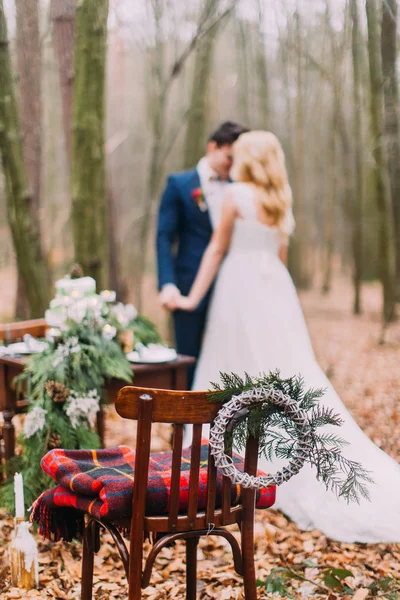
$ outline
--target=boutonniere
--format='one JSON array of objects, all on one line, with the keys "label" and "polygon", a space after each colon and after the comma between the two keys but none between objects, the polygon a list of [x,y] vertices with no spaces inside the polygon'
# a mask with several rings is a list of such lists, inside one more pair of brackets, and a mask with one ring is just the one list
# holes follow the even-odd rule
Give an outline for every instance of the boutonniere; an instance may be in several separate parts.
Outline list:
[{"label": "boutonniere", "polygon": [[207,204],[205,200],[204,194],[202,189],[199,187],[200,188],[195,188],[192,192],[192,198],[200,210],[202,212],[206,212],[208,209]]}]

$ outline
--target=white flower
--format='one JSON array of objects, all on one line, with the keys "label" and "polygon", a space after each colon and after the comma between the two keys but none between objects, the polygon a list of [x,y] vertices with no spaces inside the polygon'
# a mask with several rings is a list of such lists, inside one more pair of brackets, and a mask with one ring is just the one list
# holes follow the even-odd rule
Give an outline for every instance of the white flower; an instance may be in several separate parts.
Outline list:
[{"label": "white flower", "polygon": [[79,343],[79,339],[76,335],[66,340],[66,346],[70,354],[75,353],[80,352],[81,348],[81,347]]},{"label": "white flower", "polygon": [[27,415],[25,420],[24,427],[24,432],[27,438],[31,437],[39,431],[40,431],[45,427],[47,411],[42,408],[36,405]]},{"label": "white flower", "polygon": [[128,323],[136,318],[138,314],[138,310],[132,304],[129,304],[125,305],[125,313],[127,320],[128,318]]},{"label": "white flower", "polygon": [[116,335],[117,331],[116,327],[114,327],[108,324],[107,324],[103,326],[102,335],[104,339],[109,341],[113,339]]},{"label": "white flower", "polygon": [[111,309],[120,324],[123,328],[127,328],[130,322],[135,319],[138,313],[137,309],[131,304],[125,305],[121,303],[118,303]]},{"label": "white flower", "polygon": [[93,295],[87,299],[87,315],[89,319],[93,320],[98,323],[102,320],[102,316],[104,312],[103,303],[102,299],[97,295]]},{"label": "white flower", "polygon": [[97,413],[99,410],[99,406],[100,398],[96,390],[92,390],[88,392],[87,396],[81,397],[77,392],[71,391],[66,403],[65,408],[66,413],[70,420],[72,426],[75,430],[81,423],[86,421],[92,428],[95,426]]},{"label": "white flower", "polygon": [[67,346],[65,344],[61,344],[57,347],[56,352],[56,356],[53,362],[53,367],[55,368],[60,364],[63,362],[63,361],[68,355],[69,354]]},{"label": "white flower", "polygon": [[51,327],[58,327],[65,324],[67,317],[65,309],[62,306],[58,309],[49,309],[45,311],[45,319],[47,324]]},{"label": "white flower", "polygon": [[77,323],[82,323],[83,320],[86,315],[87,309],[86,305],[76,302],[71,306],[69,307],[68,314],[69,319]]},{"label": "white flower", "polygon": [[78,337],[74,336],[67,339],[65,343],[58,346],[56,350],[56,357],[53,362],[53,367],[57,367],[61,362],[71,354],[79,352],[81,348]]}]

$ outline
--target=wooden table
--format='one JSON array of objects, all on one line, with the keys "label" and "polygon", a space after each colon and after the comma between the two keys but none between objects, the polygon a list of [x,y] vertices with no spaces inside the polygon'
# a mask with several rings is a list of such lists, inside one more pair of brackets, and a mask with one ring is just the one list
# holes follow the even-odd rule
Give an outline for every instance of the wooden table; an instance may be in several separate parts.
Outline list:
[{"label": "wooden table", "polygon": [[[4,422],[3,426],[4,456],[6,460],[15,455],[15,430],[12,420],[15,415],[25,412],[28,406],[28,402],[22,398],[18,398],[13,383],[14,377],[21,373],[27,361],[26,357],[7,357],[0,357],[0,412],[2,413]],[[194,364],[195,358],[179,355],[177,360],[168,363],[158,364],[132,364],[132,371],[134,375],[133,384],[141,387],[175,390],[187,390],[187,368]],[[106,386],[109,402],[114,402],[118,391],[127,384],[119,380],[110,380]],[[101,410],[98,414],[98,429],[102,442],[104,439],[104,414]]]}]

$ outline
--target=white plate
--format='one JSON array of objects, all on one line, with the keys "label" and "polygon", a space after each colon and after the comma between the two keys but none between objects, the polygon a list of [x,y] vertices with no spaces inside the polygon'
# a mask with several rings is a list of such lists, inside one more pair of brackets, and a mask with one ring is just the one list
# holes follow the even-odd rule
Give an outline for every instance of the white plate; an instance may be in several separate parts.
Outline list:
[{"label": "white plate", "polygon": [[130,362],[140,364],[159,364],[173,361],[177,359],[177,355],[176,351],[170,351],[163,356],[158,353],[153,355],[155,356],[148,355],[145,357],[141,357],[137,351],[134,351],[127,354],[126,353],[126,357]]},{"label": "white plate", "polygon": [[34,346],[30,348],[23,342],[19,342],[17,343],[11,344],[7,346],[5,354],[10,355],[28,355],[42,352],[48,348],[48,344],[46,343],[34,342],[36,343],[31,345]]}]

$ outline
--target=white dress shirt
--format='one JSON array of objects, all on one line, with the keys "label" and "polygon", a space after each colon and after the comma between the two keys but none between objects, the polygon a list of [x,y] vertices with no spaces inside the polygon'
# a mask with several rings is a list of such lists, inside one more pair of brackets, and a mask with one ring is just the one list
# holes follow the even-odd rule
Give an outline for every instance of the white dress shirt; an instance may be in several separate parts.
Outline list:
[{"label": "white dress shirt", "polygon": [[[201,188],[205,197],[213,230],[218,226],[220,220],[223,196],[226,186],[229,185],[229,181],[223,181],[219,179],[217,173],[210,168],[207,157],[203,157],[196,167],[199,175]],[[162,291],[166,300],[176,293],[177,287],[172,283],[168,283],[163,286]]]},{"label": "white dress shirt", "polygon": [[197,170],[199,175],[201,185],[205,198],[208,207],[211,223],[214,230],[218,225],[220,220],[223,196],[227,185],[229,185],[229,180],[220,180],[216,172],[211,169],[207,157],[203,157],[199,162],[197,166]]}]

